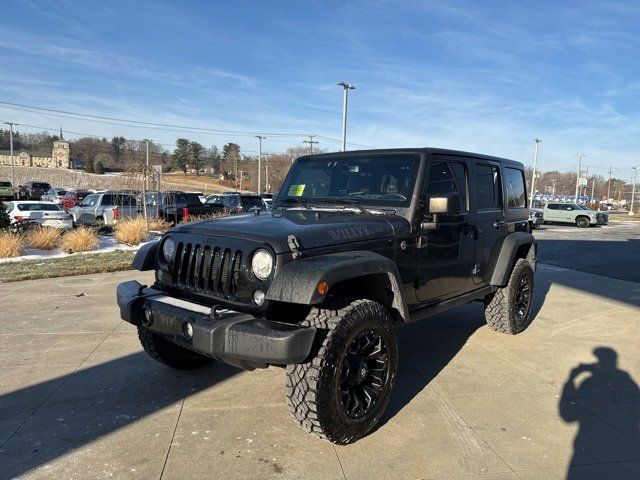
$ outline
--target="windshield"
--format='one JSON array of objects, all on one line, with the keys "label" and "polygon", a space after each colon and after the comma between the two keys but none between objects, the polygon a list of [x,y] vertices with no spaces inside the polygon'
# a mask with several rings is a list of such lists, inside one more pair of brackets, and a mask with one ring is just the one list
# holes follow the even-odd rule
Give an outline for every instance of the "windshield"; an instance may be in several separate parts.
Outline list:
[{"label": "windshield", "polygon": [[369,205],[396,207],[408,207],[411,198],[420,156],[412,154],[385,155],[352,155],[324,157],[310,157],[299,159],[292,168],[278,196],[278,203],[290,199],[299,199],[311,204],[330,203],[337,200],[343,200],[345,204],[354,203]]},{"label": "windshield", "polygon": [[32,188],[36,189],[40,189],[47,190],[51,188],[49,184],[47,183],[33,183],[32,186]]},{"label": "windshield", "polygon": [[52,203],[41,203],[37,204],[18,204],[17,207],[19,211],[60,211],[60,208],[56,205]]}]

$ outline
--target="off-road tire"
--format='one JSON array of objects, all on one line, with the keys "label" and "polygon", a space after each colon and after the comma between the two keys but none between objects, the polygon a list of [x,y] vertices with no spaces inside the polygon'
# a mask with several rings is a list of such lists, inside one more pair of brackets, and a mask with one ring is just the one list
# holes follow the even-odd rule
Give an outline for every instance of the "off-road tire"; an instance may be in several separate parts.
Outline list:
[{"label": "off-road tire", "polygon": [[181,347],[163,338],[144,327],[138,327],[138,337],[145,351],[155,360],[172,368],[182,370],[192,370],[203,366],[213,361],[209,358]]},{"label": "off-road tire", "polygon": [[587,217],[581,216],[582,217],[578,217],[575,222],[577,227],[582,228],[588,228],[590,225],[590,221]]},{"label": "off-road tire", "polygon": [[[534,284],[534,275],[531,267],[527,260],[520,258],[515,264],[507,284],[505,287],[499,289],[494,293],[486,297],[484,302],[485,308],[485,318],[488,325],[492,330],[503,333],[514,335],[523,332],[532,322],[532,311]],[[518,286],[521,280],[525,275],[529,283],[530,293],[529,291],[530,298],[523,318],[521,318],[515,313],[518,291]]]},{"label": "off-road tire", "polygon": [[[304,323],[319,329],[318,340],[311,357],[303,364],[288,365],[286,371],[286,393],[288,407],[295,420],[304,430],[336,444],[348,444],[368,434],[380,420],[389,402],[398,368],[398,347],[392,320],[385,308],[377,302],[366,300],[357,300],[333,306],[312,309]],[[363,333],[373,331],[382,338],[386,347],[388,369],[378,398],[364,417],[358,419],[350,418],[344,410],[339,390],[344,361],[353,340]]]}]

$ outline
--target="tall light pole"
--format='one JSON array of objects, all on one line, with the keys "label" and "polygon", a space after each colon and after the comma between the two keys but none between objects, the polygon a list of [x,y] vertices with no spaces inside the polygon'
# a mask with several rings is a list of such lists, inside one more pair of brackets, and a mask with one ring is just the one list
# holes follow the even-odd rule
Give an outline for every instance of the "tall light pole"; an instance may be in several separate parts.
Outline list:
[{"label": "tall light pole", "polygon": [[256,138],[258,138],[259,142],[259,152],[258,163],[257,194],[260,195],[261,193],[261,172],[262,150],[262,140],[267,138],[265,136],[257,135],[256,134]]},{"label": "tall light pole", "polygon": [[634,207],[635,193],[635,189],[637,177],[637,168],[639,167],[632,167],[632,168],[634,172],[632,184],[632,191],[630,209],[628,215],[632,216],[633,214],[634,216]]},{"label": "tall light pole", "polygon": [[535,180],[537,164],[539,143],[541,142],[541,140],[537,138],[534,139],[535,145],[535,149],[533,169],[531,184],[531,192],[530,197],[529,208],[532,208],[532,204],[533,198],[535,194]]},{"label": "tall light pole", "polygon": [[10,154],[11,160],[12,182],[12,188],[16,188],[15,173],[14,155],[13,148],[13,126],[19,124],[15,124],[11,122],[3,122],[6,124],[10,126]]},{"label": "tall light pole", "polygon": [[578,201],[579,185],[581,173],[581,166],[582,158],[587,155],[583,154],[578,155],[579,159],[577,175],[576,183],[575,196],[575,202],[577,203]]},{"label": "tall light pole", "polygon": [[342,128],[342,152],[346,151],[346,139],[347,117],[347,113],[348,91],[353,90],[357,87],[349,83],[343,81],[336,84],[343,87],[343,105]]}]

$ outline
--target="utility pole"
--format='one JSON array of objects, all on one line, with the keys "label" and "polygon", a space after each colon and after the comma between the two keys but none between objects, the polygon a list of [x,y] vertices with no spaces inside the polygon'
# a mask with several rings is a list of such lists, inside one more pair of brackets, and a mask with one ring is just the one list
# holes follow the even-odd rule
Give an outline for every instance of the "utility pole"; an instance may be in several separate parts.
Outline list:
[{"label": "utility pole", "polygon": [[635,189],[637,177],[637,171],[638,167],[632,167],[632,168],[634,172],[632,179],[632,191],[630,209],[628,215],[633,216],[634,214],[634,207],[635,193]]},{"label": "utility pole", "polygon": [[265,153],[265,189],[268,194],[270,189],[268,170],[268,166],[269,154]]},{"label": "utility pole", "polygon": [[145,139],[145,165],[144,170],[143,185],[142,202],[144,219],[145,219],[146,230],[148,233],[149,227],[147,208],[147,199],[146,195],[148,188],[148,181],[149,159],[149,141]]},{"label": "utility pole", "polygon": [[308,143],[310,146],[310,154],[313,154],[313,145],[319,143],[318,141],[314,141],[313,138],[316,136],[314,135],[309,135],[309,140],[304,140],[303,143]]},{"label": "utility pole", "polygon": [[610,195],[611,183],[613,167],[611,166],[610,165],[609,172],[608,186],[607,193],[607,201],[611,200],[610,199]]},{"label": "utility pole", "polygon": [[242,190],[242,185],[243,175],[244,171],[240,170],[240,190]]},{"label": "utility pole", "polygon": [[346,139],[347,117],[347,113],[348,91],[357,88],[353,85],[342,81],[336,84],[343,87],[343,106],[342,129],[342,152],[346,151]]},{"label": "utility pole", "polygon": [[15,171],[14,157],[13,146],[13,126],[19,124],[15,124],[11,122],[3,122],[6,124],[10,126],[10,154],[11,160],[12,182],[12,188],[16,188]]},{"label": "utility pole", "polygon": [[554,195],[555,197],[556,191],[556,179],[552,179],[552,195]]},{"label": "utility pole", "polygon": [[592,180],[592,186],[591,199],[591,203],[594,203],[594,199],[595,183],[595,175]]},{"label": "utility pole", "polygon": [[575,193],[575,200],[576,204],[578,202],[579,186],[581,173],[582,161],[582,157],[587,156],[583,154],[578,155],[579,159],[577,175]]},{"label": "utility pole", "polygon": [[259,140],[259,147],[258,168],[258,173],[257,194],[260,195],[261,193],[261,172],[262,150],[262,140],[267,138],[265,136],[257,135],[256,136]]},{"label": "utility pole", "polygon": [[537,138],[534,139],[535,145],[535,149],[533,169],[532,175],[531,186],[531,192],[530,197],[529,208],[531,208],[534,195],[535,195],[535,180],[537,164],[538,156],[538,152],[539,144],[541,140]]}]

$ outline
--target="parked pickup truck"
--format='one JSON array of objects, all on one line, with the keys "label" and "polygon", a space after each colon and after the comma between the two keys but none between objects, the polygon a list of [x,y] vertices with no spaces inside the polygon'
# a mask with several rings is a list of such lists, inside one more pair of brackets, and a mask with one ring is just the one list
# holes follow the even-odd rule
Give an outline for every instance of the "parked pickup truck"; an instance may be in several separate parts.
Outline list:
[{"label": "parked pickup truck", "polygon": [[103,222],[106,225],[114,225],[116,218],[123,218],[132,217],[142,213],[142,208],[138,203],[135,197],[129,193],[111,192],[100,193],[92,194],[85,197],[80,204],[70,209],[69,212],[72,215],[74,224],[81,225],[92,225]]},{"label": "parked pickup truck", "polygon": [[158,193],[155,198],[148,207],[151,206],[151,212],[157,211],[158,216],[170,222],[177,223],[181,222],[184,218],[189,216],[196,217],[210,216],[222,213],[226,210],[222,204],[203,204],[199,198],[198,194],[181,192],[167,191],[169,192]]},{"label": "parked pickup truck", "polygon": [[587,228],[592,225],[601,225],[607,223],[603,214],[588,209],[577,204],[563,203],[558,203],[548,202],[544,209],[544,222],[565,223],[573,224],[581,228]]}]

